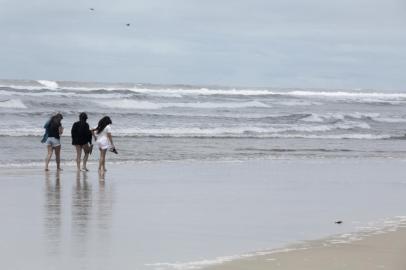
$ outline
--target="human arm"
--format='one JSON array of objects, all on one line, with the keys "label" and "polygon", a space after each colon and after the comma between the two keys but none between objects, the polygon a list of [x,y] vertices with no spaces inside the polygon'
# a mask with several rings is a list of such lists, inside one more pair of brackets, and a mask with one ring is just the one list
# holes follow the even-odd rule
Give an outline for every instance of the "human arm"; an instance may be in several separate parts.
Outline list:
[{"label": "human arm", "polygon": [[48,128],[50,124],[50,118],[44,125],[43,127],[44,129],[48,129]]},{"label": "human arm", "polygon": [[92,144],[92,131],[91,131],[89,126],[86,122],[86,126],[84,127],[86,127],[87,135],[87,142],[90,144]]},{"label": "human arm", "polygon": [[95,136],[96,129],[91,129],[91,133],[95,141],[97,140],[96,134]]},{"label": "human arm", "polygon": [[113,148],[114,150],[115,147],[113,142],[112,135],[109,131],[107,134],[108,139],[110,143],[112,149]]}]

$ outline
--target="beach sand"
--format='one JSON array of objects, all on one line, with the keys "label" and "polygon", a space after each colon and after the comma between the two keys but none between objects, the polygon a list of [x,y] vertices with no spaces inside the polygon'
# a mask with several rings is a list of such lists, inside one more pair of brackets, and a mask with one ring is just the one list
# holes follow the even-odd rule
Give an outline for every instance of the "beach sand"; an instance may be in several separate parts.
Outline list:
[{"label": "beach sand", "polygon": [[[206,267],[213,269],[328,269],[377,269],[404,270],[406,234],[404,230],[378,235],[348,244],[336,244],[329,247],[322,246],[325,241],[305,241],[352,233],[364,225],[377,230],[393,217],[405,215],[406,193],[405,162],[398,160],[272,160],[237,162],[163,162],[139,164],[107,164],[108,171],[101,182],[94,163],[89,166],[91,171],[77,173],[74,166],[65,166],[62,172],[57,173],[53,162],[48,173],[42,167],[28,168],[4,168],[0,170],[0,215],[2,219],[0,234],[0,269],[61,269],[92,269],[148,270],[195,269]],[[287,247],[303,241],[314,248],[242,259],[241,254]],[[214,265],[221,257],[234,256],[235,261]],[[340,225],[334,224],[335,219],[341,219],[345,222]]]},{"label": "beach sand", "polygon": [[321,240],[312,242],[307,245],[297,245],[275,253],[266,255],[262,255],[241,259],[235,260],[211,267],[205,269],[210,270],[268,270],[272,269],[287,270],[342,270],[346,269],[351,270],[375,269],[398,270],[402,270],[406,269],[406,229],[402,228],[397,231],[368,236],[363,239],[347,243],[326,244],[326,242]]}]

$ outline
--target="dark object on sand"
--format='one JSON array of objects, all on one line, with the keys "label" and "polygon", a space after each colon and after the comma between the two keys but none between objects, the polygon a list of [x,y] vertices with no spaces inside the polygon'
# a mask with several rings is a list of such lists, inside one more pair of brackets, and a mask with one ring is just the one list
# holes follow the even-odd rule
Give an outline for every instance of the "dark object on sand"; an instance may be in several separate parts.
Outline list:
[{"label": "dark object on sand", "polygon": [[88,8],[92,11],[94,11],[94,8]]},{"label": "dark object on sand", "polygon": [[129,27],[130,25],[130,23],[127,23],[126,26]]},{"label": "dark object on sand", "polygon": [[340,220],[337,221],[335,221],[335,224],[342,224],[344,222]]},{"label": "dark object on sand", "polygon": [[118,154],[117,150],[115,148],[111,148],[110,150],[109,148],[109,151],[114,153],[117,154]]}]

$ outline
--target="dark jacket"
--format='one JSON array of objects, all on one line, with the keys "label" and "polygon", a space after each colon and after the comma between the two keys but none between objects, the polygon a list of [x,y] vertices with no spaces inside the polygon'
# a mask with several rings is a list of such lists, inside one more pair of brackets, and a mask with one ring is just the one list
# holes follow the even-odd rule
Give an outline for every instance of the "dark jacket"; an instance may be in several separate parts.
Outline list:
[{"label": "dark jacket", "polygon": [[71,131],[72,141],[72,145],[84,145],[92,142],[92,134],[89,127],[88,123],[78,121],[73,124]]},{"label": "dark jacket", "polygon": [[52,137],[58,139],[60,139],[59,128],[61,127],[61,123],[59,122],[51,121],[47,129],[48,137]]},{"label": "dark jacket", "polygon": [[47,140],[49,134],[48,133],[48,129],[50,124],[50,120],[48,120],[44,125],[44,127],[45,131],[41,141],[41,143],[45,143]]}]

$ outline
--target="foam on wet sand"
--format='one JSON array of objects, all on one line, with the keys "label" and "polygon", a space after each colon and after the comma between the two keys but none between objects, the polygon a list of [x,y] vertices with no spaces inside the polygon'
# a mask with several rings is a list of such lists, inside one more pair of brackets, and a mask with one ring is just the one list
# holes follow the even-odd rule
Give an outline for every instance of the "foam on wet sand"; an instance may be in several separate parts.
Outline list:
[{"label": "foam on wet sand", "polygon": [[404,255],[406,252],[406,229],[403,227],[395,231],[373,234],[358,240],[347,242],[330,242],[326,240],[309,242],[305,244],[294,246],[290,249],[271,252],[267,254],[230,261],[210,267],[205,269],[212,270],[266,270],[272,269],[289,270],[327,270],[350,269],[354,270],[371,269],[401,270],[406,269],[406,259]]}]

